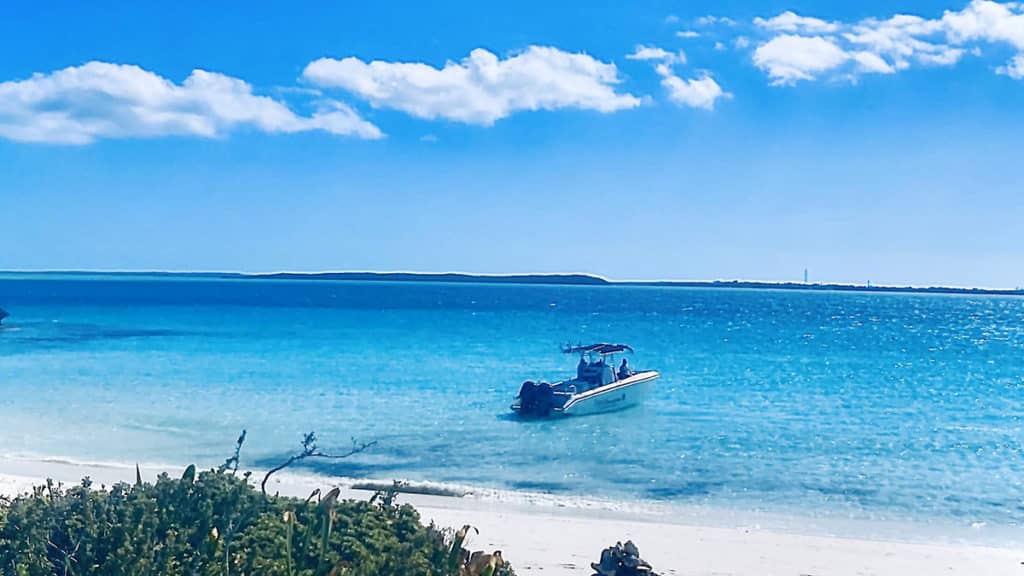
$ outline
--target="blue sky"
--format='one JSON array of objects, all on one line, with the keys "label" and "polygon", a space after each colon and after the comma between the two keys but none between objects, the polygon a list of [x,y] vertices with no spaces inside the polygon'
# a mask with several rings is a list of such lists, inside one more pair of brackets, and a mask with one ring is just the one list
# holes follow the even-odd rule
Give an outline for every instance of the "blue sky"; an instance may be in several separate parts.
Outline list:
[{"label": "blue sky", "polygon": [[448,2],[372,6],[354,3],[183,3],[15,3],[6,5],[0,36],[0,269],[405,270],[498,273],[579,271],[619,278],[800,280],[806,267],[815,281],[994,286],[1024,286],[1024,200],[1020,157],[1024,120],[1024,5],[993,2],[522,2],[501,6]]}]

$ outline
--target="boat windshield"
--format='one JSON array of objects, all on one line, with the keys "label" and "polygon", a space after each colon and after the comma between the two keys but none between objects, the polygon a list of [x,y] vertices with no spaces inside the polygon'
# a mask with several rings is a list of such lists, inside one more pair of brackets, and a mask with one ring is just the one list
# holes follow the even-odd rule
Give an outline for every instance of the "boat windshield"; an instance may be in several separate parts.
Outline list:
[{"label": "boat windshield", "polygon": [[619,344],[598,343],[598,344],[567,346],[562,349],[566,354],[579,354],[576,379],[577,387],[586,390],[605,385],[629,377],[632,373],[628,366],[628,362],[624,357],[621,364],[617,364],[617,357],[620,353],[624,355],[633,351],[629,345]]},{"label": "boat windshield", "polygon": [[588,354],[581,354],[579,362],[577,366],[577,380],[585,384],[586,389],[611,383],[615,381],[617,375],[614,369],[614,357]]}]

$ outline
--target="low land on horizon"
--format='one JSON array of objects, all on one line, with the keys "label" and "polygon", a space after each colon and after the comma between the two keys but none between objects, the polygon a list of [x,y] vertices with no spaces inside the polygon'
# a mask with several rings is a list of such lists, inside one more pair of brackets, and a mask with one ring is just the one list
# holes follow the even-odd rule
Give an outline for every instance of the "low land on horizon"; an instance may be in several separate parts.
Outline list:
[{"label": "low land on horizon", "polygon": [[492,274],[397,272],[285,272],[263,273],[224,272],[125,271],[50,270],[46,271],[0,271],[0,274],[63,275],[80,276],[141,276],[240,279],[367,281],[402,282],[441,282],[445,283],[602,286],[647,286],[740,289],[761,289],[821,291],[880,292],[951,294],[1001,295],[1024,296],[1024,287],[1004,289],[939,286],[906,286],[829,283],[777,282],[748,280],[683,281],[664,280],[642,281],[620,281],[589,274]]}]

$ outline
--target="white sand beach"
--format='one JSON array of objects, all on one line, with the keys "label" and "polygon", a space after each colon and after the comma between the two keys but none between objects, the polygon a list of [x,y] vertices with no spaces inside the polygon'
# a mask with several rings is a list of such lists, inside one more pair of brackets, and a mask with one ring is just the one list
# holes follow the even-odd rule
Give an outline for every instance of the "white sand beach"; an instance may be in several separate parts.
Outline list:
[{"label": "white sand beach", "polygon": [[[519,574],[538,576],[590,576],[590,565],[605,547],[631,538],[640,548],[641,554],[660,574],[678,576],[878,576],[938,575],[1001,576],[1024,575],[1024,551],[958,544],[925,544],[796,534],[783,531],[751,528],[731,528],[674,521],[657,515],[650,522],[633,514],[522,504],[445,496],[403,494],[400,499],[417,507],[425,522],[433,521],[444,526],[472,525],[480,531],[467,542],[470,549],[502,550]],[[6,461],[0,462],[0,494],[8,497],[27,492],[47,478],[66,484],[76,484],[86,474],[99,486],[134,480],[134,469],[102,464],[87,466],[62,462]],[[283,475],[274,479],[274,490],[286,495],[307,496],[318,485],[315,478]],[[345,489],[341,495],[348,498],[368,498],[368,491]],[[142,472],[145,479],[152,480],[162,470],[145,467]]]}]

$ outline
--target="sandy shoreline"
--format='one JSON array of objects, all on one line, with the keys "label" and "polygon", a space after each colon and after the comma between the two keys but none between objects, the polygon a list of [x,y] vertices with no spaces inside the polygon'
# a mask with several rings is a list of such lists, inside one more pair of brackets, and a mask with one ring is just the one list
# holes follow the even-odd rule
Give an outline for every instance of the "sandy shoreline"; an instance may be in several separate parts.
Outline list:
[{"label": "sandy shoreline", "polygon": [[[677,523],[658,516],[647,518],[607,511],[572,510],[445,496],[402,494],[401,501],[415,505],[425,522],[433,521],[444,526],[471,524],[481,531],[468,544],[473,549],[501,549],[520,575],[590,576],[589,562],[595,561],[603,547],[631,538],[639,545],[643,556],[662,574],[696,576],[891,576],[952,574],[970,576],[1024,576],[1024,551],[972,545],[924,544],[797,534],[771,530]],[[0,495],[11,496],[25,492],[49,479],[73,485],[88,474],[97,485],[134,480],[134,471],[117,466],[85,467],[58,462],[31,462],[6,461],[0,464]],[[303,497],[330,480],[284,475],[273,486],[283,494]],[[365,490],[344,489],[343,497],[365,499],[370,494]],[[152,480],[161,470],[144,467],[143,477]]]}]

